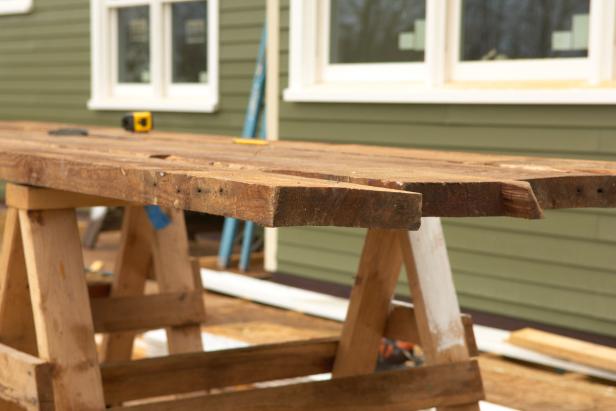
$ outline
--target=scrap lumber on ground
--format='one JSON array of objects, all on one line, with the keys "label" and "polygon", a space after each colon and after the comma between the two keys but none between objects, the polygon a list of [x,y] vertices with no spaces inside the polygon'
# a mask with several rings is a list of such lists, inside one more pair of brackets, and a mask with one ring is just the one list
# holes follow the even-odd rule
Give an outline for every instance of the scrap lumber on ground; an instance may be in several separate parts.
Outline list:
[{"label": "scrap lumber on ground", "polygon": [[527,328],[510,333],[509,342],[515,345],[526,348],[559,358],[578,363],[611,371],[616,373],[616,349],[613,348],[571,338],[530,328]]}]

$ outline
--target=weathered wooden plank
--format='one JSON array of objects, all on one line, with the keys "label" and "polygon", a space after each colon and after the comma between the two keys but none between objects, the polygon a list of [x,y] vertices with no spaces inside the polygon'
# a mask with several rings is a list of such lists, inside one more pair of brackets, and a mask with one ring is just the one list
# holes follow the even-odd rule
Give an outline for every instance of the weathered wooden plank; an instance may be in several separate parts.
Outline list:
[{"label": "weathered wooden plank", "polygon": [[265,345],[229,350],[183,354],[127,362],[104,364],[101,369],[106,400],[109,404],[152,397],[193,392],[209,389],[324,373],[331,371],[337,344],[335,339],[314,340]]},{"label": "weathered wooden plank", "polygon": [[94,327],[96,332],[103,333],[144,330],[187,325],[191,324],[196,325],[204,321],[203,304],[203,296],[201,291],[194,292],[181,292],[128,297],[95,298],[91,300]]},{"label": "weathered wooden plank", "polygon": [[0,344],[0,399],[6,400],[28,411],[54,411],[52,376],[53,369],[51,364],[5,345]]},{"label": "weathered wooden plank", "polygon": [[[178,167],[187,172],[209,166],[215,170],[234,170],[237,178],[241,170],[280,176],[294,176],[418,192],[424,194],[423,212],[424,216],[469,216],[506,215],[528,218],[540,218],[544,208],[589,207],[613,207],[616,203],[616,167],[613,163],[587,161],[488,155],[366,146],[292,142],[272,142],[265,146],[254,147],[238,145],[226,137],[157,132],[138,138],[120,130],[91,128],[89,138],[75,137],[62,138],[61,144],[46,135],[45,130],[59,125],[24,123],[1,123],[0,128],[0,142],[23,148],[34,146],[49,153],[58,152],[68,155],[71,150],[85,156],[97,155],[128,162],[139,160],[157,169]],[[165,166],[154,161],[162,161]]]},{"label": "weathered wooden plank", "polygon": [[123,157],[117,154],[104,156],[86,151],[76,153],[64,148],[54,150],[40,146],[16,147],[13,140],[10,144],[0,140],[0,176],[10,181],[65,190],[70,190],[137,203],[154,204],[246,219],[267,226],[324,225],[388,228],[393,227],[416,228],[419,223],[421,196],[415,193],[264,172],[226,166],[222,167],[203,163],[197,167],[158,158]]},{"label": "weathered wooden plank", "polygon": [[473,360],[449,365],[424,367],[358,376],[339,378],[327,381],[296,384],[273,388],[259,389],[142,405],[112,408],[111,411],[159,411],[208,410],[230,411],[234,410],[251,411],[346,411],[351,409],[355,411],[404,411],[471,402],[481,400],[483,391],[477,362]]},{"label": "weathered wooden plank", "polygon": [[571,338],[530,328],[526,328],[511,333],[508,341],[512,344],[569,361],[616,372],[616,349],[613,348]]}]

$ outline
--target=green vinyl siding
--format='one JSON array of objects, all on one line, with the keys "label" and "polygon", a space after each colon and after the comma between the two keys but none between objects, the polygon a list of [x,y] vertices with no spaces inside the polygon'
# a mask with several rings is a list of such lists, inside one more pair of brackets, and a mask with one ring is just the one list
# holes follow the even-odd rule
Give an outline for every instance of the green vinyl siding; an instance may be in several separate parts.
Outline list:
[{"label": "green vinyl siding", "polygon": [[[122,112],[115,111],[90,111],[86,106],[90,93],[90,13],[88,0],[35,0],[32,13],[25,15],[0,16],[0,120],[26,120],[108,125],[119,125]],[[265,15],[265,2],[253,0],[220,0],[220,109],[215,113],[155,113],[156,128],[181,131],[191,131],[229,135],[238,135],[241,131]]]},{"label": "green vinyl siding", "polygon": [[[465,307],[582,330],[616,336],[616,211],[589,209],[548,211],[544,221],[530,221],[507,218],[444,219],[445,232],[456,284],[461,304]],[[281,108],[281,138],[289,140],[305,140],[342,143],[357,143],[408,147],[611,160],[616,161],[616,106],[551,106],[394,104],[308,103],[283,102]],[[364,230],[328,228],[281,228],[279,238],[279,270],[304,276],[344,284],[352,284],[363,242]],[[287,86],[288,40],[288,10],[284,7],[281,52],[283,76],[281,86]],[[397,292],[409,295],[403,274]]]},{"label": "green vinyl siding", "polygon": [[[467,307],[616,336],[616,213],[611,210],[551,210],[544,221],[528,221],[499,218],[445,220],[445,229],[456,282],[462,304]],[[609,106],[519,106],[344,104],[283,103],[281,107],[281,135],[283,139],[356,143],[616,160],[616,108]],[[35,0],[34,11],[29,15],[0,16],[0,120],[30,120],[111,125],[119,124],[120,112],[89,111],[85,106],[90,95],[90,63],[89,0]],[[265,0],[221,0],[220,67],[221,82],[220,110],[213,114],[156,113],[156,126],[163,129],[237,135],[241,130],[264,17]],[[292,228],[280,230],[279,265],[281,271],[348,284],[352,282],[362,244],[363,230],[325,228]],[[282,15],[281,42],[282,88],[287,84],[288,50],[288,10],[285,3]],[[402,279],[397,291],[407,293]]]}]

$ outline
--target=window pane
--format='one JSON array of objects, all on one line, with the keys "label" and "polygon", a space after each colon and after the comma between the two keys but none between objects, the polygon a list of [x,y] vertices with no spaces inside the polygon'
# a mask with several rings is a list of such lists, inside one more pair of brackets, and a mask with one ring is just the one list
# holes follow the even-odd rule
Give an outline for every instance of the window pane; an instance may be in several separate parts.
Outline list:
[{"label": "window pane", "polygon": [[149,23],[149,6],[140,6],[138,7],[119,8],[118,13],[118,62],[119,66],[118,75],[118,81],[121,83],[150,83],[150,46]]},{"label": "window pane", "polygon": [[424,61],[426,0],[331,0],[330,63],[372,63],[395,62],[415,62]]},{"label": "window pane", "polygon": [[207,83],[207,2],[201,1],[197,2],[172,3],[172,17],[173,25],[172,42],[173,58],[172,81],[175,83]]},{"label": "window pane", "polygon": [[588,56],[589,16],[590,0],[463,0],[462,14],[461,53],[461,60],[466,61],[512,59],[531,59],[584,57]]}]

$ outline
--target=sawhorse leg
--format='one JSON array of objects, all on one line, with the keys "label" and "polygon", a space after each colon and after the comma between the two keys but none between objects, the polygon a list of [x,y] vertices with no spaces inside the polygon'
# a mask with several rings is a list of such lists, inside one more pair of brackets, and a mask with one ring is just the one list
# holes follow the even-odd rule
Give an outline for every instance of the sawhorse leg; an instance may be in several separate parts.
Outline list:
[{"label": "sawhorse leg", "polygon": [[[21,234],[19,220],[18,210],[10,207],[6,212],[2,251],[0,258],[0,343],[4,344],[23,352],[36,356],[38,355],[33,315]],[[18,406],[0,399],[0,410],[7,411],[19,411],[23,409]]]},{"label": "sawhorse leg", "polygon": [[[354,287],[352,292],[348,311],[339,345],[333,370],[333,378],[370,374],[375,370],[379,346],[384,333],[392,299],[403,260],[406,266],[415,307],[417,327],[421,346],[426,354],[427,365],[444,364],[468,360],[469,356],[465,341],[465,335],[452,278],[443,235],[440,229],[440,220],[424,219],[422,228],[419,232],[409,234],[400,230],[368,230]],[[478,411],[478,403],[438,409],[440,410]]]},{"label": "sawhorse leg", "polygon": [[94,338],[94,333],[80,241],[75,212],[71,209],[60,209],[56,210],[20,210],[19,214],[36,332],[39,357],[54,364],[55,368],[53,382],[56,411],[103,411],[105,407],[101,377]]},{"label": "sawhorse leg", "polygon": [[[152,268],[152,261],[151,244],[153,236],[152,228],[143,206],[129,206],[124,208],[124,215],[120,248],[116,258],[112,288],[112,297],[125,297],[143,295],[147,276]],[[124,361],[131,359],[134,341],[136,333],[128,331],[108,334],[104,336],[101,348],[101,361],[106,362]]]},{"label": "sawhorse leg", "polygon": [[[167,293],[199,290],[202,286],[193,272],[189,257],[188,242],[183,212],[171,209],[165,211],[171,220],[171,224],[157,231],[153,228],[142,206],[125,207],[121,246],[116,263],[114,282],[112,288],[112,297],[134,296],[143,294],[147,275],[152,268],[161,292]],[[203,349],[199,325],[186,325],[167,329],[169,353],[180,353],[200,351]],[[111,334],[105,337],[103,345],[103,361],[109,362],[130,360],[131,356],[135,332],[123,332]]]},{"label": "sawhorse leg", "polygon": [[[411,232],[403,238],[402,249],[410,289],[415,307],[416,319],[420,341],[428,365],[432,365],[452,363],[469,359],[469,353],[465,343],[464,327],[460,319],[460,311],[457,297],[454,286],[450,264],[440,218],[423,218],[420,230],[416,232]],[[439,411],[447,410],[464,411],[479,411],[478,403],[452,407],[440,407]]]}]

